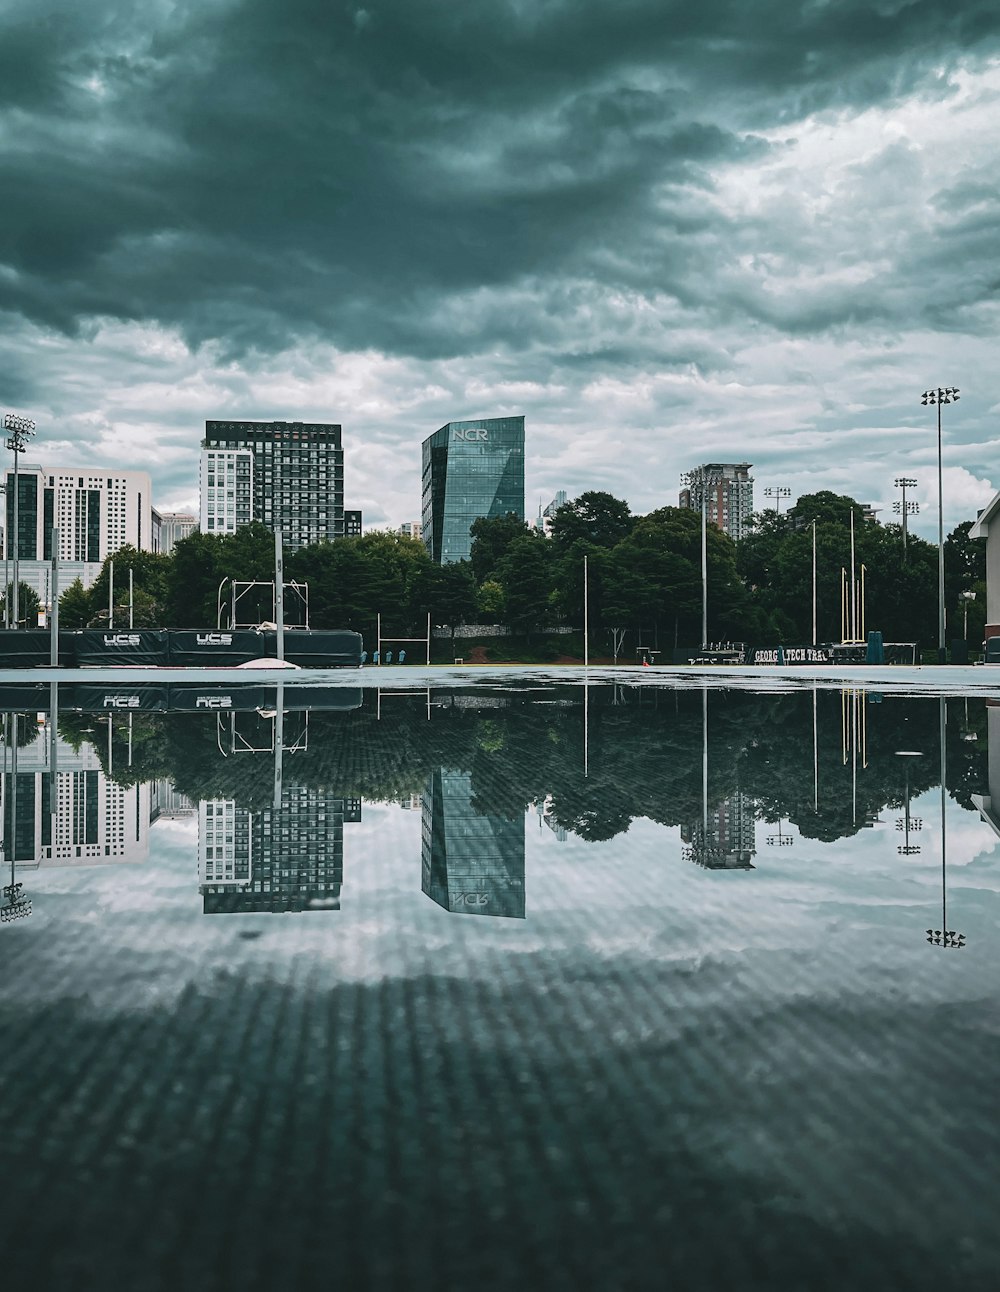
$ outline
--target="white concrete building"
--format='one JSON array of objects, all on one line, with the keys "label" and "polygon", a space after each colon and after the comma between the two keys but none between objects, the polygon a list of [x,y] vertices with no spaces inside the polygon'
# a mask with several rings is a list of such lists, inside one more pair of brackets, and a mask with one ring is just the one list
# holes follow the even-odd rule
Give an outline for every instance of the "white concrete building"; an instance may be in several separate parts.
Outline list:
[{"label": "white concrete building", "polygon": [[233,534],[240,526],[250,523],[254,518],[253,494],[254,478],[254,456],[249,448],[210,448],[202,450],[200,458],[200,527],[203,534]]},{"label": "white concrete building", "polygon": [[[51,467],[25,462],[18,471],[19,579],[35,589],[45,605],[50,574],[52,528],[58,526],[61,585],[63,589],[78,576],[87,588],[96,580],[105,559],[127,544],[145,552],[153,550],[152,484],[148,472],[91,468]],[[4,559],[12,558],[14,499],[14,471],[9,467],[3,471],[5,494]]]}]

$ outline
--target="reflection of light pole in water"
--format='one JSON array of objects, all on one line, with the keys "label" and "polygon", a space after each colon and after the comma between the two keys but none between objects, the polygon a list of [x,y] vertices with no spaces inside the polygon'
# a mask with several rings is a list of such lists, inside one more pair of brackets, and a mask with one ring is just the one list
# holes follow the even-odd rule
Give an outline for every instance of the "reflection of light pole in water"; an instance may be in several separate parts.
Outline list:
[{"label": "reflection of light pole in water", "polygon": [[941,929],[926,929],[927,941],[933,945],[951,949],[960,949],[966,945],[965,934],[947,928],[946,882],[946,734],[947,713],[945,696],[940,696],[939,703],[940,775],[941,779],[941,884],[942,915]]},{"label": "reflection of light pole in water", "polygon": [[782,833],[782,823],[779,817],[777,833],[766,836],[767,845],[790,846],[793,844],[794,840],[793,836]]},{"label": "reflection of light pole in water", "polygon": [[[8,745],[11,761],[10,784],[10,808],[11,836],[8,850],[10,863],[10,882],[2,891],[5,902],[0,908],[0,922],[8,923],[29,916],[32,910],[31,900],[20,898],[20,893],[23,885],[16,881],[15,867],[17,846],[17,751],[18,747],[19,715],[15,713],[9,716],[7,724]],[[13,721],[13,740],[9,740],[11,720]]]},{"label": "reflection of light pole in water", "polygon": [[819,777],[818,754],[817,696],[817,688],[814,684],[812,697],[813,703],[813,745],[814,767],[814,812],[818,814],[818,787]]},{"label": "reflection of light pole in water", "polygon": [[[910,833],[919,832],[922,828],[923,823],[921,818],[911,816],[910,809],[910,784],[909,761],[905,765],[904,806],[904,816],[895,820],[895,829],[904,833],[904,843],[897,847],[898,854],[906,856],[919,854],[921,850],[920,845],[910,845]],[[916,751],[897,751],[897,756],[907,759],[920,756]]]}]

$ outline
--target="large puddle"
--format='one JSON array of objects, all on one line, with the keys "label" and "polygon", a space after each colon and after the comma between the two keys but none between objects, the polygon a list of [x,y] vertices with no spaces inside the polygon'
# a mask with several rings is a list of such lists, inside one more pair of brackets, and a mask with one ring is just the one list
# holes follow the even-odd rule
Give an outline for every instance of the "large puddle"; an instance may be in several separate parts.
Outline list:
[{"label": "large puddle", "polygon": [[22,1289],[580,1289],[959,1289],[996,1287],[1000,942],[1000,709],[985,699],[802,688],[793,693],[511,680],[494,686],[401,689],[77,683],[0,691],[4,742],[0,1003],[0,1193],[4,1214],[3,1287]]}]

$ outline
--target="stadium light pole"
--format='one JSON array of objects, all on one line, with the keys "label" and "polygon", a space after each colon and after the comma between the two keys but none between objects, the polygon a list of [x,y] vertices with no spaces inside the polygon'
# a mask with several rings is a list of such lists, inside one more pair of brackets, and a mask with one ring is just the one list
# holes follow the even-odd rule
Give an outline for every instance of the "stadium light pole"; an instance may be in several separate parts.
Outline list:
[{"label": "stadium light pole", "polygon": [[924,392],[920,400],[924,406],[937,406],[937,435],[939,532],[938,593],[939,606],[938,621],[938,651],[939,663],[944,663],[946,658],[945,635],[945,583],[943,517],[943,483],[941,406],[959,401],[959,388],[936,388]]},{"label": "stadium light pole", "polygon": [[7,413],[4,417],[4,429],[7,433],[6,447],[14,453],[13,552],[13,575],[15,616],[14,621],[15,630],[19,627],[20,598],[19,593],[19,505],[18,468],[19,454],[25,451],[28,440],[34,435],[36,423],[31,419],[17,414]]},{"label": "stadium light pole", "polygon": [[709,471],[707,466],[702,466],[681,474],[681,483],[690,491],[695,487],[700,491],[701,518],[702,609],[701,644],[702,652],[708,648],[707,620],[708,594],[707,528],[708,508],[708,491],[710,487],[717,487],[722,478],[718,473]]},{"label": "stadium light pole", "polygon": [[902,502],[896,500],[893,504],[894,513],[901,515],[903,544],[903,558],[906,562],[908,528],[907,519],[909,515],[919,514],[919,502],[908,502],[906,498],[906,492],[908,488],[915,488],[917,484],[916,479],[903,476],[895,479],[895,487],[902,489]]},{"label": "stadium light pole", "polygon": [[9,602],[10,598],[9,559],[10,548],[9,543],[9,527],[7,523],[6,508],[7,487],[5,483],[0,485],[0,492],[4,499],[4,627],[9,628],[10,624],[10,613]]},{"label": "stadium light pole", "polygon": [[786,499],[791,497],[791,488],[786,486],[770,486],[764,489],[764,496],[774,500],[775,513],[780,514],[781,499]]}]

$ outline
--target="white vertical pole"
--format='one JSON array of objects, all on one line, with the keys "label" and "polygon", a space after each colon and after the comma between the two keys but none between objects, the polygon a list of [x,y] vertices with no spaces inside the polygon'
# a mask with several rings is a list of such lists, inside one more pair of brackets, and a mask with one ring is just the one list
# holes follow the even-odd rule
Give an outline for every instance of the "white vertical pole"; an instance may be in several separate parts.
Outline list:
[{"label": "white vertical pole", "polygon": [[381,666],[381,617],[380,610],[377,614],[377,628],[376,651],[377,663]]},{"label": "white vertical pole", "polygon": [[278,527],[275,531],[275,603],[277,626],[277,659],[284,662],[284,639],[283,562],[282,531]]},{"label": "white vertical pole", "polygon": [[702,483],[702,548],[701,552],[702,564],[702,650],[707,649],[707,595],[708,583],[707,560],[707,475],[703,474]]},{"label": "white vertical pole", "polygon": [[59,529],[54,527],[51,531],[52,553],[51,607],[50,626],[50,664],[53,668],[58,666],[59,606]]},{"label": "white vertical pole", "polygon": [[583,561],[583,595],[584,617],[584,666],[589,668],[589,597],[588,574],[588,557],[584,554]]},{"label": "white vertical pole", "polygon": [[815,518],[812,523],[812,639],[814,649],[818,644],[817,633],[817,575],[816,552],[816,523]]},{"label": "white vertical pole", "polygon": [[427,617],[427,636],[426,659],[427,666],[430,666],[431,638],[431,612],[428,610]]},{"label": "white vertical pole", "polygon": [[855,523],[854,510],[852,504],[850,524],[851,576],[850,581],[850,633],[852,642],[857,640],[857,593],[855,555]]},{"label": "white vertical pole", "polygon": [[134,625],[134,589],[133,570],[130,565],[129,572],[129,622],[128,624],[129,630],[132,630]]},{"label": "white vertical pole", "polygon": [[276,687],[275,740],[275,751],[273,805],[276,810],[281,807],[283,769],[283,748],[284,702],[283,693],[284,685],[283,681],[278,681]]},{"label": "white vertical pole", "polygon": [[110,560],[109,565],[109,630],[113,632],[114,624],[114,562]]},{"label": "white vertical pole", "polygon": [[[19,583],[19,525],[18,448],[14,447],[14,495],[13,518],[13,596],[14,611],[13,628],[20,628],[19,614],[20,606]],[[18,441],[15,436],[13,443],[17,445]]]}]

